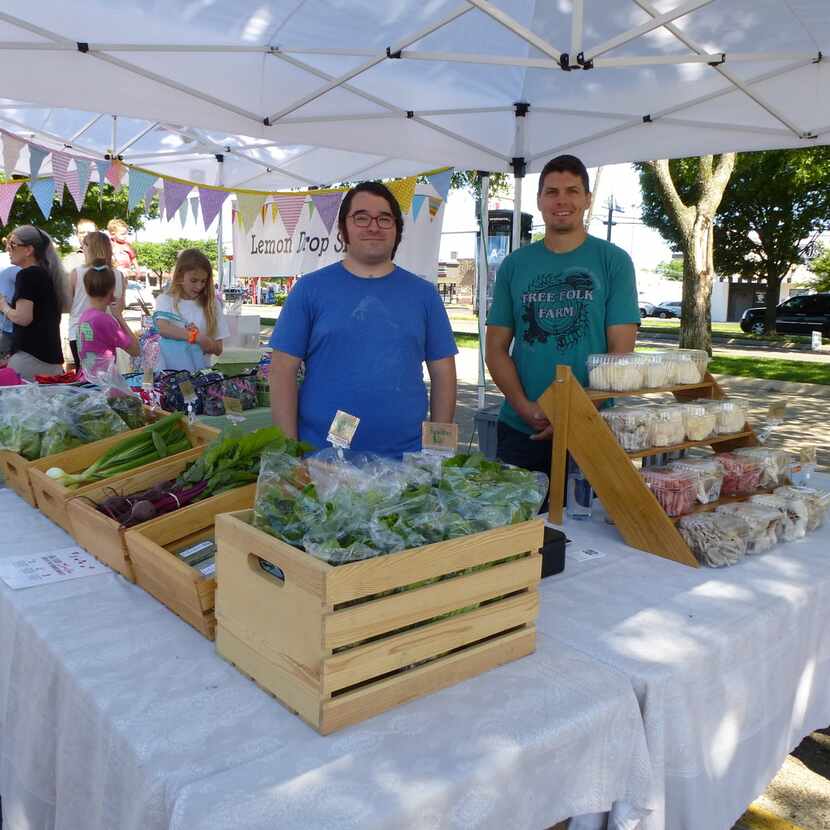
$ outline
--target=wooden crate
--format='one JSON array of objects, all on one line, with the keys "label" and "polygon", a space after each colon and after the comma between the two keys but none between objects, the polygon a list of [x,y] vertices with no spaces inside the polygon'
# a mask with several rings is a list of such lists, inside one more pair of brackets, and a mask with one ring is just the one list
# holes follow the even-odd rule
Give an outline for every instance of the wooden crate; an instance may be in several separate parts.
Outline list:
[{"label": "wooden crate", "polygon": [[[31,505],[37,507],[35,494],[32,488],[29,474],[34,465],[39,461],[47,461],[50,463],[43,469],[48,469],[53,466],[60,466],[59,460],[63,458],[64,453],[56,454],[32,461],[28,460],[20,454],[5,450],[0,450],[0,470],[7,486],[13,490]],[[155,421],[161,416],[169,414],[144,406],[144,410],[150,420]],[[102,441],[93,442],[84,446],[91,447],[98,446],[107,441],[111,443],[104,445],[103,451],[113,444],[112,439],[102,439]],[[120,434],[116,438],[122,439],[133,434],[137,430],[131,430]]]},{"label": "wooden crate", "polygon": [[[135,581],[132,565],[128,559],[126,543],[124,537],[126,530],[117,522],[97,509],[97,505],[111,494],[130,495],[177,477],[204,452],[205,446],[201,445],[184,452],[126,474],[81,488],[82,495],[70,499],[65,503],[69,524],[69,531],[75,540],[90,553],[131,581]],[[146,523],[134,527],[143,527]]]},{"label": "wooden crate", "polygon": [[[334,567],[251,526],[252,510],[216,517],[217,558],[216,639],[218,652],[324,735],[534,651],[543,526],[540,519],[402,552]],[[383,596],[379,594],[441,576],[447,577],[431,584]],[[262,569],[260,559],[279,568],[285,577],[281,580]],[[518,555],[522,557],[467,574],[462,571]]]},{"label": "wooden crate", "polygon": [[205,577],[195,568],[184,563],[175,553],[186,547],[215,536],[214,524],[217,514],[252,508],[255,499],[256,483],[217,495],[127,530],[124,535],[127,552],[137,584],[209,639],[214,639],[215,633],[214,603],[216,586],[215,576]]},{"label": "wooden crate", "polygon": [[[102,485],[112,485],[124,477],[134,475],[135,471],[71,490],[45,475],[48,469],[56,466],[68,473],[76,473],[85,469],[110,448],[133,433],[123,433],[96,443],[83,446],[49,457],[32,462],[29,469],[29,477],[37,508],[70,534],[72,530],[66,505],[70,499],[85,496],[94,489]],[[190,425],[183,420],[180,425],[189,435],[195,448],[210,444],[219,434],[218,430],[198,424]],[[142,469],[165,464],[169,459],[165,458],[151,464]]]}]

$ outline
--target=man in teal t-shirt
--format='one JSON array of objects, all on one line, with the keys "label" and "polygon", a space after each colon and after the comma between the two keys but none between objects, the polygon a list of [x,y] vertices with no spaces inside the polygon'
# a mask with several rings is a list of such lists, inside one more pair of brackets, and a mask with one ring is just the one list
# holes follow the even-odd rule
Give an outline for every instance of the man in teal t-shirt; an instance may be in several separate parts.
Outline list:
[{"label": "man in teal t-shirt", "polygon": [[537,204],[546,226],[545,239],[513,252],[504,260],[497,274],[492,305],[487,318],[486,357],[491,376],[505,396],[498,423],[498,456],[502,461],[549,474],[552,426],[536,402],[554,378],[556,364],[568,364],[582,385],[587,383],[586,356],[596,353],[624,353],[633,351],[640,316],[633,263],[626,252],[614,245],[587,234],[583,217],[591,202],[587,169],[577,157],[564,155],[547,162],[540,175]]}]

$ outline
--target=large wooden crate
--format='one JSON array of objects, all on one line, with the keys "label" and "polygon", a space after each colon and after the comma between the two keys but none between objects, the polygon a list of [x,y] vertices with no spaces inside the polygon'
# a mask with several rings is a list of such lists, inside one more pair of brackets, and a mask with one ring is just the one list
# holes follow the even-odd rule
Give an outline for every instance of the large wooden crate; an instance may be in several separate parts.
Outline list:
[{"label": "large wooden crate", "polygon": [[[37,507],[36,498],[30,482],[30,471],[38,462],[45,461],[49,463],[42,469],[48,469],[53,466],[61,466],[60,462],[64,457],[64,453],[56,454],[32,461],[28,460],[20,454],[6,450],[0,450],[0,470],[7,486],[13,490],[31,505]],[[162,412],[144,406],[145,413],[152,422],[160,417],[170,413]],[[115,443],[111,438],[83,445],[89,447],[103,446],[102,452]],[[119,434],[115,440],[119,440],[134,434],[137,430],[131,430]]]},{"label": "large wooden crate", "polygon": [[[124,433],[95,443],[83,446],[49,457],[32,462],[29,469],[29,478],[36,504],[39,510],[68,532],[72,533],[67,507],[69,500],[84,496],[102,485],[113,485],[124,477],[133,475],[135,471],[74,489],[68,489],[57,481],[48,477],[45,472],[52,467],[59,467],[68,473],[77,473],[85,469],[110,448],[134,433]],[[193,446],[197,448],[209,444],[218,436],[219,432],[213,428],[198,424],[190,425],[182,420],[181,427],[190,437]],[[146,469],[165,464],[169,459],[165,458],[139,469]]]},{"label": "large wooden crate", "polygon": [[176,555],[178,551],[204,540],[213,538],[215,533],[214,525],[217,514],[252,508],[255,499],[256,483],[220,494],[128,530],[124,535],[127,552],[137,584],[209,639],[215,639],[215,620],[214,607],[216,584],[215,576],[205,577],[197,569],[186,564]]},{"label": "large wooden crate", "polygon": [[[217,516],[216,527],[217,553],[216,638],[218,652],[324,735],[534,651],[543,533],[543,520],[536,520],[363,561],[333,567],[251,526],[252,511]],[[279,569],[285,578],[278,578],[262,568],[263,560]],[[395,591],[441,577],[431,584]],[[469,570],[489,563],[499,563],[485,569]]]},{"label": "large wooden crate", "polygon": [[[119,477],[102,481],[81,489],[83,494],[66,502],[66,510],[69,522],[69,532],[78,543],[98,559],[130,580],[135,581],[132,565],[128,558],[125,537],[126,530],[116,521],[97,509],[97,505],[111,495],[128,495],[146,490],[153,486],[178,477],[205,451],[205,446],[201,445]],[[143,527],[146,523],[134,527]]]}]

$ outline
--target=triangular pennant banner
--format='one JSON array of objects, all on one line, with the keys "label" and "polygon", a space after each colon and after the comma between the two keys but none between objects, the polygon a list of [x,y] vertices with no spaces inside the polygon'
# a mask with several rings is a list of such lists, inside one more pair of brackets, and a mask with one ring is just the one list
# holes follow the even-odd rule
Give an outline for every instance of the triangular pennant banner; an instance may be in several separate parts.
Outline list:
[{"label": "triangular pennant banner", "polygon": [[279,212],[288,236],[292,237],[297,226],[305,201],[305,196],[300,195],[298,196],[275,196],[274,199],[279,208]]},{"label": "triangular pennant banner", "polygon": [[9,182],[0,185],[0,224],[5,225],[7,224],[10,212],[12,206],[17,192],[23,182]]},{"label": "triangular pennant banner", "polygon": [[268,211],[268,204],[263,204],[260,210],[261,218],[262,223],[265,224]]},{"label": "triangular pennant banner", "polygon": [[328,233],[331,233],[332,228],[337,217],[338,211],[344,194],[340,192],[317,195],[311,195],[311,201],[315,206]]},{"label": "triangular pennant banner", "polygon": [[449,189],[451,184],[453,169],[451,169],[427,177],[428,181],[436,191],[442,200],[446,200]]},{"label": "triangular pennant banner", "polygon": [[55,184],[52,178],[35,179],[29,182],[29,188],[44,218],[48,220],[52,210],[55,191]]},{"label": "triangular pennant banner", "polygon": [[78,211],[82,211],[89,182],[91,169],[91,161],[80,159],[75,159],[76,169],[68,171],[66,177],[66,185],[76,205]]},{"label": "triangular pennant banner", "polygon": [[99,160],[95,162],[98,171],[99,181],[99,185],[103,186],[104,181],[107,179],[107,175],[111,165],[110,161],[106,160]]},{"label": "triangular pennant banner", "polygon": [[[145,196],[157,178],[156,174],[146,172],[132,169],[129,173],[128,210],[133,211],[137,205]],[[149,202],[145,199],[145,207],[149,207]]]},{"label": "triangular pennant banner", "polygon": [[106,178],[117,192],[123,185],[123,179],[126,169],[122,162],[116,158],[110,166],[109,170],[107,171]]},{"label": "triangular pennant banner", "polygon": [[56,194],[61,205],[63,201],[64,184],[65,185],[70,158],[67,154],[53,150],[52,155],[52,171],[55,184]]},{"label": "triangular pennant banner", "polygon": [[205,231],[207,231],[221,209],[224,202],[229,195],[228,191],[210,188],[199,187],[199,194]]},{"label": "triangular pennant banner", "polygon": [[402,212],[405,214],[409,212],[414,194],[417,179],[413,176],[405,179],[387,182],[385,184],[393,194],[398,202]]},{"label": "triangular pennant banner", "polygon": [[271,218],[272,222],[276,222],[279,211],[279,206],[275,203],[273,201],[270,205],[271,211]]},{"label": "triangular pennant banner", "polygon": [[20,152],[25,144],[25,142],[13,136],[4,133],[2,136],[4,169],[9,176],[13,174],[20,156]]},{"label": "triangular pennant banner", "polygon": [[310,200],[307,204],[309,211],[309,218],[312,218],[314,214],[315,209],[314,202]]},{"label": "triangular pennant banner", "polygon": [[194,222],[198,222],[199,216],[199,195],[193,195],[188,198],[190,205],[192,216]]},{"label": "triangular pennant banner", "polygon": [[166,217],[169,221],[184,203],[186,206],[186,198],[193,185],[172,180],[164,179],[163,182],[165,213]]},{"label": "triangular pennant banner", "polygon": [[265,199],[265,195],[253,194],[237,194],[238,218],[243,228],[249,230],[253,227]]},{"label": "triangular pennant banner", "polygon": [[444,201],[444,200],[433,196],[429,196],[428,198],[430,221],[434,219]]},{"label": "triangular pennant banner", "polygon": [[189,205],[187,199],[182,201],[182,202],[178,210],[178,217],[180,221],[183,229],[187,222]]},{"label": "triangular pennant banner", "polygon": [[30,157],[30,175],[33,180],[37,177],[44,159],[48,155],[49,151],[44,148],[41,148],[35,145],[30,144],[28,145]]},{"label": "triangular pennant banner", "polygon": [[155,188],[158,198],[158,204],[159,216],[163,219],[166,215],[166,207],[165,194],[162,186]]},{"label": "triangular pennant banner", "polygon": [[413,221],[417,221],[418,216],[426,200],[426,195],[421,194],[417,194],[413,196],[412,207]]}]

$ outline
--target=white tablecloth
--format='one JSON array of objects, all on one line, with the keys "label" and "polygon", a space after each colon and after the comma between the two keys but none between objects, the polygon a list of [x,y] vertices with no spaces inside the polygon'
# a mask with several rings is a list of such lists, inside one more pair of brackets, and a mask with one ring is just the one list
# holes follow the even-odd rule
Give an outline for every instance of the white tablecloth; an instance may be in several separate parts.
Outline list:
[{"label": "white tablecloth", "polygon": [[[659,806],[642,824],[645,830],[727,830],[774,777],[789,751],[807,734],[830,723],[830,524],[803,539],[726,569],[692,569],[624,546],[615,528],[596,520],[565,523],[570,539],[565,573],[543,582],[539,630],[628,675],[641,705],[654,772],[653,802]],[[587,547],[605,553],[605,557],[578,563],[577,552]],[[830,490],[830,477],[819,477],[819,483]]]},{"label": "white tablecloth", "polygon": [[[616,802],[621,827],[633,826],[652,796],[651,770],[637,701],[625,676],[548,637],[539,636],[538,653],[325,738],[320,736],[214,654],[213,646],[143,591],[113,574],[108,574],[14,592],[0,582],[0,782],[6,830],[184,830],[280,828],[524,828],[540,830],[570,815],[606,810]],[[0,558],[46,552],[72,542],[63,532],[7,490],[0,490]]]}]

